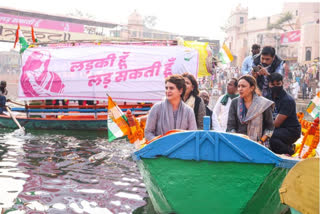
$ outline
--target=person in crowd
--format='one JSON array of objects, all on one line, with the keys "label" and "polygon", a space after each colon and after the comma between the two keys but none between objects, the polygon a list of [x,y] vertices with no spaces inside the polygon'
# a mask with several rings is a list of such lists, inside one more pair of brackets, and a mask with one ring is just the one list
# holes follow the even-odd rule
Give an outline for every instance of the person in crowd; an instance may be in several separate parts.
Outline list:
[{"label": "person in crowd", "polygon": [[8,91],[6,87],[7,87],[7,82],[2,80],[0,83],[0,90],[1,88],[0,93],[2,93],[2,95],[6,96],[8,93]]},{"label": "person in crowd", "polygon": [[275,104],[273,115],[274,119],[274,124],[275,128],[269,142],[270,142],[270,147],[273,152],[280,154],[287,154],[291,155],[295,153],[294,152],[293,144],[296,140],[300,138],[301,134],[301,126],[298,120],[296,112],[296,105],[295,101],[283,88],[283,78],[281,74],[277,73],[272,73],[268,78],[269,82],[269,86],[271,90],[272,94],[272,99]]},{"label": "person in crowd", "polygon": [[[302,99],[304,99],[302,100],[307,99],[307,92],[308,86],[307,81],[307,77],[306,75],[304,79],[303,77],[302,84]],[[270,86],[270,83],[269,84]]]},{"label": "person in crowd", "polygon": [[211,118],[210,122],[210,126],[212,130],[221,131],[221,128],[217,119],[217,117],[216,115],[208,106],[210,99],[209,93],[208,92],[203,90],[204,91],[200,91],[200,96],[204,102],[206,107],[206,116],[209,116]]},{"label": "person in crowd", "polygon": [[211,117],[213,112],[212,111],[208,106],[210,99],[209,93],[207,91],[203,90],[199,92],[201,93],[199,95],[201,99],[202,97],[203,102],[204,101],[206,108],[206,116],[210,116]]},{"label": "person in crowd", "polygon": [[260,51],[260,45],[256,44],[253,44],[251,48],[252,55],[247,56],[244,60],[242,64],[242,68],[241,71],[243,75],[247,74],[251,71],[254,59],[259,55]]},{"label": "person in crowd", "polygon": [[198,84],[195,78],[192,74],[188,73],[183,73],[182,76],[184,77],[186,86],[186,90],[183,99],[184,102],[194,110],[194,116],[195,114],[198,129],[203,129],[203,118],[206,114],[205,105],[202,99],[198,96],[199,94]]},{"label": "person in crowd", "polygon": [[293,97],[295,100],[298,99],[298,94],[300,90],[300,86],[298,82],[295,80],[293,80],[293,82],[291,86],[291,89]]},{"label": "person in crowd", "polygon": [[8,93],[7,89],[6,88],[6,81],[1,81],[0,84],[0,114],[3,114],[3,111],[7,110],[6,109],[6,103],[7,101],[6,96]]},{"label": "person in crowd", "polygon": [[2,112],[6,110],[6,97],[5,96],[0,94],[0,114],[2,114],[4,113]]},{"label": "person in crowd", "polygon": [[222,89],[222,94],[225,94],[226,90],[226,81],[228,80],[223,80],[222,83],[222,87],[221,85]]},{"label": "person in crowd", "polygon": [[227,127],[227,125],[229,110],[231,103],[232,99],[238,96],[237,92],[238,80],[235,78],[231,78],[228,83],[227,86],[227,93],[219,97],[217,101],[213,111],[214,111],[218,118],[218,121],[222,131],[226,131]]},{"label": "person in crowd", "polygon": [[245,75],[240,77],[238,81],[238,87],[239,97],[233,99],[230,106],[227,125],[227,132],[231,132],[244,134],[248,136],[251,140],[256,141],[263,145],[267,144],[267,140],[271,137],[274,127],[272,115],[272,106],[273,102],[270,100],[260,96],[260,92],[257,88],[256,79],[250,75]]},{"label": "person in crowd", "polygon": [[309,88],[308,89],[308,98],[311,99],[312,99],[313,95],[313,91],[311,87]]},{"label": "person in crowd", "polygon": [[267,77],[272,73],[276,72],[277,73],[283,74],[283,70],[284,70],[283,66],[284,62],[280,57],[276,55],[275,50],[273,47],[269,46],[265,46],[262,50],[260,55],[254,59],[251,74],[256,78],[257,84],[257,85],[262,92],[263,96],[269,99],[271,99],[271,93],[269,88],[268,81]]},{"label": "person in crowd", "polygon": [[166,133],[171,130],[175,129],[190,130],[197,130],[197,126],[193,109],[183,102],[182,98],[184,95],[186,90],[185,79],[180,75],[176,74],[170,76],[166,78],[165,82],[166,98],[161,102],[155,104],[151,109],[147,119],[145,130],[145,137],[147,141],[151,140],[155,137]]}]

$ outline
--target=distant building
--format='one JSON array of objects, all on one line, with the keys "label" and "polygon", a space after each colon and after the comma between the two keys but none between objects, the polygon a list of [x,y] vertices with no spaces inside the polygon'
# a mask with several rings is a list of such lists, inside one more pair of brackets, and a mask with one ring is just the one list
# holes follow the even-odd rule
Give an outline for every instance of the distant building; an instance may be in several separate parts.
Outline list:
[{"label": "distant building", "polygon": [[128,25],[122,25],[111,31],[110,36],[115,38],[119,37],[118,38],[130,40],[140,39],[141,40],[174,40],[178,38],[183,38],[184,40],[199,41],[206,41],[210,43],[214,43],[215,44],[217,40],[209,40],[203,37],[197,36],[193,36],[177,34],[159,30],[149,28],[144,25],[144,19],[136,10],[131,14],[129,15],[128,20]]},{"label": "distant building", "polygon": [[[19,23],[22,31],[26,39],[30,42],[32,42],[31,35],[31,26],[34,26],[36,36],[39,42],[49,42],[54,43],[72,41],[90,41],[94,40],[98,41],[105,40],[174,40],[179,37],[185,40],[199,40],[197,41],[207,40],[207,38],[198,36],[182,35],[149,28],[144,25],[144,18],[135,10],[128,18],[128,24],[124,25],[115,23],[91,20],[90,19],[74,17],[53,15],[36,12],[25,11],[9,8],[0,8],[0,42],[14,42],[15,38],[15,32]],[[217,40],[208,40],[209,43],[215,44]]]},{"label": "distant building", "polygon": [[[61,43],[71,41],[92,41],[115,40],[128,40],[132,41],[141,40],[176,40],[177,38],[181,38],[185,40],[208,42],[213,50],[213,54],[217,56],[219,49],[219,40],[208,40],[207,38],[198,36],[182,35],[159,30],[146,27],[144,23],[144,18],[135,10],[128,18],[128,24],[126,25],[101,21],[90,20],[90,19],[66,16],[52,15],[38,12],[34,12],[0,7],[0,42],[5,42],[14,43],[18,24],[20,24],[20,28],[24,36],[29,43],[32,43],[31,28],[33,25],[36,37],[40,43]],[[8,52],[0,52],[0,72],[14,72],[18,68],[20,58],[18,53],[14,51]]]},{"label": "distant building", "polygon": [[[278,54],[284,59],[289,62],[298,62],[303,64],[308,63],[319,57],[319,37],[320,39],[319,28],[320,3],[284,3],[282,13],[260,18],[252,18],[248,19],[248,8],[242,8],[239,4],[230,15],[225,28],[227,35],[225,42],[234,56],[233,66],[240,66],[247,55],[251,54],[250,49],[253,43],[261,44],[261,46],[270,45],[276,48]],[[283,23],[281,30],[269,27],[276,23],[288,12],[292,15],[292,19]]]},{"label": "distant building", "polygon": [[30,42],[32,42],[31,37],[31,26],[34,27],[35,34],[39,42],[64,42],[74,40],[104,40],[110,36],[110,30],[118,26],[118,24],[91,20],[84,18],[78,18],[67,16],[62,16],[52,15],[36,12],[25,11],[8,8],[0,8],[0,41],[7,42],[14,42],[15,38],[15,34],[18,24],[20,24],[21,29],[26,39]]},{"label": "distant building", "polygon": [[20,64],[20,53],[14,50],[10,50],[12,51],[0,51],[0,73],[5,74],[14,74],[19,72]]}]

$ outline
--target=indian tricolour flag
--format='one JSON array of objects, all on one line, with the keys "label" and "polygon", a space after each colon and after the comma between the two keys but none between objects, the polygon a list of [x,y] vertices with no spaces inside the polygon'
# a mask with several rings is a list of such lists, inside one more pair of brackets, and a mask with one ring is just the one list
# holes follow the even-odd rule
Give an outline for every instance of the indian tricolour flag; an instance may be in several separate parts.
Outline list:
[{"label": "indian tricolour flag", "polygon": [[130,129],[127,118],[120,108],[118,106],[111,98],[109,95],[108,100],[108,118],[107,122],[108,128],[108,136],[109,142],[121,137],[126,136],[130,133]]},{"label": "indian tricolour flag", "polygon": [[20,51],[20,53],[23,53],[28,47],[29,46],[28,43],[25,38],[20,28],[20,25],[18,25],[16,32],[16,36],[14,46],[15,49],[18,40],[21,46]]},{"label": "indian tricolour flag", "polygon": [[318,116],[319,118],[320,112],[320,92],[317,93],[317,94],[309,104],[307,107],[306,112],[308,112],[315,120]]},{"label": "indian tricolour flag", "polygon": [[219,57],[222,63],[225,64],[229,63],[233,61],[233,57],[230,50],[229,49],[225,43],[224,43],[219,52]]}]

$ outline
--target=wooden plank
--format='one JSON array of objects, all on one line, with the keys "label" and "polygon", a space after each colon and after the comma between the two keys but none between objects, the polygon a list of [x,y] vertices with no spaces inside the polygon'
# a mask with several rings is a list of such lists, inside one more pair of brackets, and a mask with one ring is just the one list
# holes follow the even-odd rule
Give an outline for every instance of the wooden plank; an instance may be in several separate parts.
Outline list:
[{"label": "wooden plank", "polygon": [[308,158],[298,163],[290,170],[283,183],[280,189],[279,188],[281,202],[288,205],[301,213],[318,214],[319,212],[319,158]]}]

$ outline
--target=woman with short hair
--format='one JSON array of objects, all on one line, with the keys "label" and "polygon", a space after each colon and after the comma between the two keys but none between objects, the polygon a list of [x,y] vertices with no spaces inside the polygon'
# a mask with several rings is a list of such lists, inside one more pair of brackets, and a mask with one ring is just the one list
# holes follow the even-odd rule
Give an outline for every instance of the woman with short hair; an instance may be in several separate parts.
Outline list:
[{"label": "woman with short hair", "polygon": [[165,100],[155,104],[151,109],[147,119],[145,131],[145,138],[149,141],[153,139],[154,137],[165,134],[169,131],[174,129],[191,130],[196,130],[197,128],[195,117],[192,109],[182,101],[186,88],[184,78],[180,75],[176,74],[170,76],[166,78],[165,83],[166,96]]},{"label": "woman with short hair", "polygon": [[238,87],[239,97],[233,99],[230,106],[227,127],[227,132],[241,133],[242,134],[248,135],[251,140],[257,141],[262,144],[272,136],[273,131],[274,127],[272,115],[272,106],[273,102],[261,96],[259,89],[257,89],[257,84],[255,78],[249,75],[245,75],[239,78]]}]

